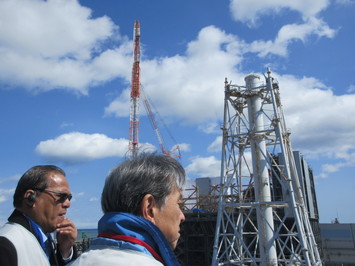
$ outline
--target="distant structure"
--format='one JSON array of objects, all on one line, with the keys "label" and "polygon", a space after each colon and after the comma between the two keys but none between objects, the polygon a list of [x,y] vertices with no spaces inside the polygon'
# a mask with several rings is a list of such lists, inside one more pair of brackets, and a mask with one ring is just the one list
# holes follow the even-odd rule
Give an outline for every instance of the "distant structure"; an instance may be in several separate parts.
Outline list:
[{"label": "distant structure", "polygon": [[321,235],[323,249],[324,255],[324,266],[353,266],[355,261],[355,224],[344,223],[344,224],[338,221],[333,223],[327,224],[323,223],[319,224]]},{"label": "distant structure", "polygon": [[138,153],[139,145],[138,130],[139,132],[139,111],[140,89],[140,85],[141,87],[140,80],[140,24],[137,19],[134,23],[134,60],[132,70],[131,88],[130,105],[130,123],[129,146],[130,157],[136,157]]},{"label": "distant structure", "polygon": [[260,83],[260,76],[254,74],[245,77],[245,86],[232,85],[225,81],[225,90],[223,136],[221,176],[215,236],[213,247],[212,265],[322,265],[316,241],[312,229],[308,210],[293,153],[289,136],[283,114],[278,84],[268,69],[265,79],[267,85]]}]

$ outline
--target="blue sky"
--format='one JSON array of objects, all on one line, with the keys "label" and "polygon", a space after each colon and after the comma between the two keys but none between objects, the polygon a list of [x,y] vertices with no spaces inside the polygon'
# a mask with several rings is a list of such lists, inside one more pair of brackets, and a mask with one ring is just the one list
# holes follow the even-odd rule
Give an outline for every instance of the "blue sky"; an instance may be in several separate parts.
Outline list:
[{"label": "blue sky", "polygon": [[[74,197],[68,215],[79,228],[94,228],[101,215],[100,197],[105,178],[110,169],[125,158],[128,147],[129,125],[129,94],[132,63],[133,22],[138,19],[141,24],[141,81],[149,97],[182,149],[182,162],[189,179],[219,175],[221,145],[219,128],[223,118],[224,77],[236,84],[244,86],[244,77],[251,73],[263,74],[269,66],[279,82],[287,126],[292,132],[291,139],[294,150],[300,150],[316,175],[316,187],[321,222],[330,222],[337,217],[342,223],[355,223],[354,193],[355,189],[355,112],[354,49],[355,39],[354,24],[355,0],[300,0],[296,1],[276,0],[178,0],[169,1],[63,0],[0,0],[0,224],[4,223],[12,210],[12,197],[19,177],[34,164],[57,164],[66,171]],[[147,147],[159,146],[142,105],[141,105],[140,142]],[[161,123],[160,129],[165,138],[167,149],[174,145]]]}]

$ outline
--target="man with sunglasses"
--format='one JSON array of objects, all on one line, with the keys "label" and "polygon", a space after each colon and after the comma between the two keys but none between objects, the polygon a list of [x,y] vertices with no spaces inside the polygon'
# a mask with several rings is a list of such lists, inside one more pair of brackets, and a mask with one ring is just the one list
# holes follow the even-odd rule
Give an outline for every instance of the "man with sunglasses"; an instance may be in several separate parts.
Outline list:
[{"label": "man with sunglasses", "polygon": [[[74,245],[77,235],[77,230],[72,221],[65,216],[70,204],[71,196],[68,182],[65,176],[65,172],[60,168],[52,165],[33,166],[20,178],[15,191],[13,204],[15,209],[8,219],[9,222],[4,225],[0,230],[0,265],[18,266],[31,265],[64,265],[77,258],[77,253]],[[56,232],[56,241],[52,240],[51,233]]]}]

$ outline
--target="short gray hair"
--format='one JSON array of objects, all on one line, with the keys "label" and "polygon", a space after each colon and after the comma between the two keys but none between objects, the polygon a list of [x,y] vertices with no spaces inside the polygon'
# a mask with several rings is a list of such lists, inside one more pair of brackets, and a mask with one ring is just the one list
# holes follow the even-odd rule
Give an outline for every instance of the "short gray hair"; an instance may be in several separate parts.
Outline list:
[{"label": "short gray hair", "polygon": [[101,203],[102,209],[104,213],[109,212],[125,212],[138,215],[141,202],[145,195],[152,194],[157,201],[160,208],[164,206],[166,197],[176,189],[182,189],[185,183],[185,170],[177,160],[166,155],[144,154],[135,158],[127,160],[115,167],[109,174],[106,179],[102,194]]}]

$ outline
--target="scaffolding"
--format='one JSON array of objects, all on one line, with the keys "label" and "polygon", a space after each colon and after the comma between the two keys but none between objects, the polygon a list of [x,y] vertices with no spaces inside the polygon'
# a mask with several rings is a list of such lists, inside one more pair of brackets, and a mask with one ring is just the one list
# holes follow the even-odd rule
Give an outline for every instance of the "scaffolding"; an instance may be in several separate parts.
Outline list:
[{"label": "scaffolding", "polygon": [[[218,204],[218,210],[212,260],[212,265],[322,265],[317,246],[310,223],[293,155],[290,139],[290,133],[286,127],[281,103],[278,82],[272,77],[269,68],[265,76],[265,83],[260,82],[260,76],[255,74],[245,77],[245,86],[232,85],[225,79],[224,122],[222,127],[223,135],[220,189]],[[277,161],[275,155],[280,154]],[[274,193],[279,190],[283,193]]]}]

